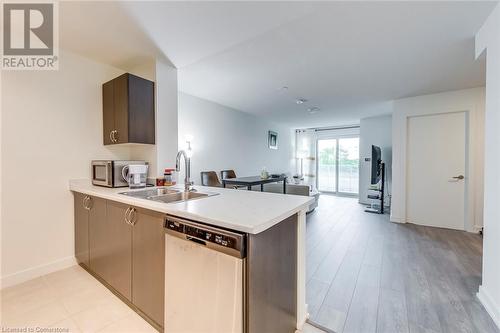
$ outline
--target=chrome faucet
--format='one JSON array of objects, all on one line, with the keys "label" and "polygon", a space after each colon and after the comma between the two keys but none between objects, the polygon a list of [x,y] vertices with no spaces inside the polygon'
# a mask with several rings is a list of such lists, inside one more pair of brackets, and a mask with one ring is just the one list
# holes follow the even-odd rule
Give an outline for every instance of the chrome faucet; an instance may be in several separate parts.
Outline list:
[{"label": "chrome faucet", "polygon": [[184,183],[185,191],[188,192],[192,190],[191,185],[192,187],[193,183],[190,179],[190,157],[188,157],[188,155],[184,150],[180,150],[177,154],[176,159],[176,171],[179,172],[180,170],[180,160],[182,156],[184,157],[185,165],[185,178]]}]

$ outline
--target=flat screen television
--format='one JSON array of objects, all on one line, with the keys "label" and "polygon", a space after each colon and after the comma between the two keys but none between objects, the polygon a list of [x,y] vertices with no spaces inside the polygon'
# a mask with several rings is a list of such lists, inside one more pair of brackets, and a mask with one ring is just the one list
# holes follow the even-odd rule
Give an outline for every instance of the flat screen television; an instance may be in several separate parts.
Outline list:
[{"label": "flat screen television", "polygon": [[382,160],[381,151],[380,147],[372,145],[371,160],[371,184],[375,185],[379,183],[381,176],[381,166]]}]

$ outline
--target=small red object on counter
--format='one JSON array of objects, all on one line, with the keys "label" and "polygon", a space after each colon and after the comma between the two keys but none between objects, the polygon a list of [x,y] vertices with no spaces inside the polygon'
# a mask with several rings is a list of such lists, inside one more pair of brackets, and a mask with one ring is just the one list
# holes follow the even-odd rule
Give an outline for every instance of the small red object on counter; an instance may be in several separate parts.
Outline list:
[{"label": "small red object on counter", "polygon": [[165,186],[165,178],[163,177],[157,177],[156,180],[156,186]]}]

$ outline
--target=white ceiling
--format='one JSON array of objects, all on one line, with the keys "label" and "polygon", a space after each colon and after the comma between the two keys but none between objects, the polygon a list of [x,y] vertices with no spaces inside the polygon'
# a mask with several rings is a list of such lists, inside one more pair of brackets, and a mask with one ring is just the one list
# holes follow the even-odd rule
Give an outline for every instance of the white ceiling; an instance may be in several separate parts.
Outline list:
[{"label": "white ceiling", "polygon": [[[497,2],[469,2],[144,2],[106,3],[101,2],[61,3],[61,46],[122,68],[164,54],[179,70],[179,86],[181,91],[247,112],[258,114],[295,127],[322,126],[355,123],[361,118],[390,112],[390,100],[405,97],[484,85],[484,60],[474,61],[474,35]],[[317,114],[309,114],[306,110],[314,105],[322,109]],[[310,101],[298,106],[294,101],[299,96]],[[284,86],[290,87],[285,91],[279,89]]]},{"label": "white ceiling", "polygon": [[138,25],[134,23],[130,16],[120,3],[116,2],[80,1],[60,1],[59,6],[59,29],[60,47],[104,63],[110,64],[119,68],[125,68],[137,65],[145,61],[150,61],[162,53]]}]

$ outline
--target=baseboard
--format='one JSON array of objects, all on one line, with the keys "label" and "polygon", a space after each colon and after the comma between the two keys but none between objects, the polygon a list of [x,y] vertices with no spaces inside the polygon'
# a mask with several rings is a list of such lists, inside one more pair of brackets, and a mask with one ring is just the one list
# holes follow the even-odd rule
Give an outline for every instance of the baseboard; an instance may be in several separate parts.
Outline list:
[{"label": "baseboard", "polygon": [[396,217],[392,215],[390,216],[390,220],[391,222],[400,223],[407,223],[406,218],[398,217]]},{"label": "baseboard", "polygon": [[476,294],[481,303],[484,307],[498,328],[500,329],[500,308],[490,296],[485,288],[481,285],[477,294]]},{"label": "baseboard", "polygon": [[316,329],[321,331],[325,333],[335,333],[334,331],[322,325],[316,323],[312,321],[308,320],[307,323],[308,324]]},{"label": "baseboard", "polygon": [[50,263],[41,265],[4,276],[0,280],[0,289],[16,285],[27,281],[43,275],[56,271],[73,266],[77,264],[76,260],[74,256],[70,256],[59,260],[54,261]]},{"label": "baseboard", "polygon": [[477,233],[479,233],[481,230],[482,232],[483,226],[474,225],[472,229],[472,232]]},{"label": "baseboard", "polygon": [[309,317],[308,306],[308,304],[305,304],[304,310],[306,311],[302,317],[304,318],[297,318],[297,323],[296,327],[298,331],[300,331],[304,328],[303,327],[307,321]]}]

